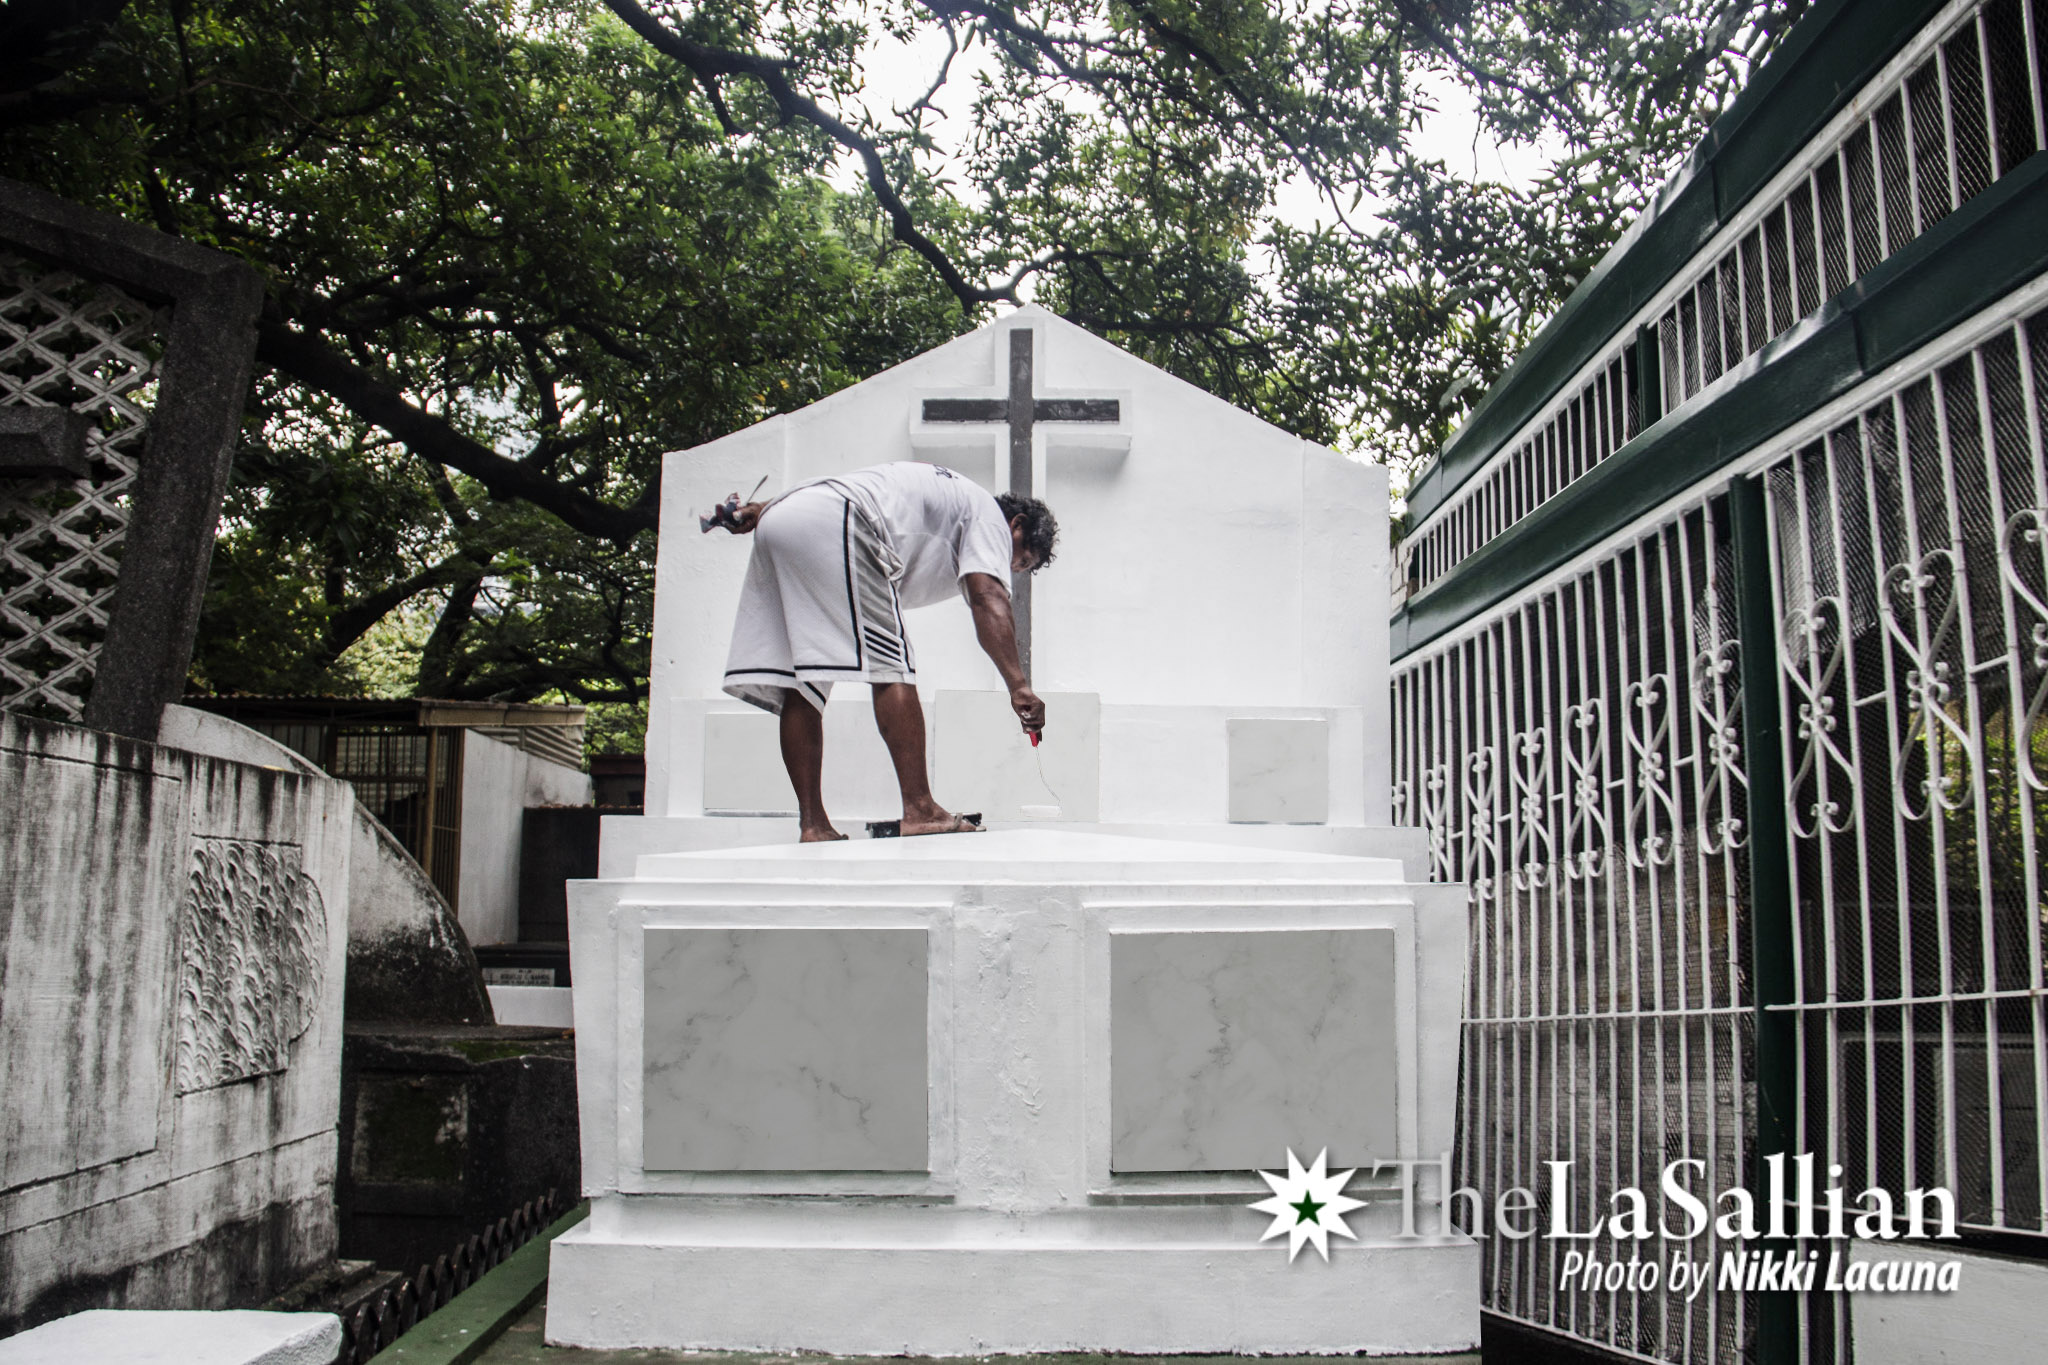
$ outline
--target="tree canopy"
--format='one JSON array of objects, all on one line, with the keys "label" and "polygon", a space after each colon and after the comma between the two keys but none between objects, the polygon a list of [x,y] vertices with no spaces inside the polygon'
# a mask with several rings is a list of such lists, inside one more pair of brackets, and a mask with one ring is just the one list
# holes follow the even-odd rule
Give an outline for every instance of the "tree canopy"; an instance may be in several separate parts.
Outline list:
[{"label": "tree canopy", "polygon": [[[0,171],[245,257],[269,283],[250,415],[213,572],[195,679],[207,687],[283,691],[403,688],[447,696],[628,700],[644,693],[660,451],[690,447],[863,378],[1028,297],[1300,435],[1410,467],[1434,448],[1640,208],[1660,171],[1687,148],[1803,1],[1202,0],[737,0],[717,6],[608,0],[371,0],[306,7],[238,0],[152,0],[57,7],[17,0],[0,7],[0,33],[64,14],[0,80]],[[1542,145],[1549,168],[1524,186],[1475,179],[1417,150],[1436,93],[1454,85],[1476,103],[1484,135]],[[936,56],[925,96],[866,89],[863,64],[879,45],[922,40]],[[1290,181],[1318,197],[1316,221],[1292,221],[1277,208]],[[861,169],[856,189],[832,188],[842,158]]]}]

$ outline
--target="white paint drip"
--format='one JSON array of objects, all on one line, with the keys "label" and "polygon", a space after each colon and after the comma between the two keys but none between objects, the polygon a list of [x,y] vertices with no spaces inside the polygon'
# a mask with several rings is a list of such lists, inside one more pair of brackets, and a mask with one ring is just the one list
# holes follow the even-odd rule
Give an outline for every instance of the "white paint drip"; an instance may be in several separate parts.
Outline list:
[{"label": "white paint drip", "polygon": [[1052,819],[1060,816],[1064,807],[1063,800],[1051,786],[1045,775],[1043,764],[1043,740],[1033,746],[1034,758],[1040,783],[1054,800],[1052,805],[1021,805],[1020,810],[1027,819]]}]

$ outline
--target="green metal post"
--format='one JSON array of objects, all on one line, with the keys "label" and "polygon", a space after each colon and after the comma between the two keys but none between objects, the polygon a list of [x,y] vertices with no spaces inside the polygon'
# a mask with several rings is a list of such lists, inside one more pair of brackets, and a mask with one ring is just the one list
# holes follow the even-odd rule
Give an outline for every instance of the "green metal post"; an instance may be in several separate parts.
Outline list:
[{"label": "green metal post", "polygon": [[[1767,506],[1760,477],[1734,479],[1729,492],[1734,554],[1745,765],[1748,783],[1747,831],[1749,879],[1748,898],[1752,1004],[1755,1022],[1755,1121],[1750,1178],[1761,1220],[1765,1209],[1763,1156],[1797,1153],[1797,1033],[1794,1015],[1781,1007],[1795,1002],[1793,955],[1794,913],[1783,758],[1785,739],[1780,699],[1777,616],[1773,599]],[[1798,1300],[1792,1292],[1760,1294],[1754,1358],[1761,1365],[1790,1365],[1798,1359]],[[1764,1249],[1784,1253],[1791,1246],[1764,1243]]]},{"label": "green metal post", "polygon": [[1646,430],[1663,417],[1663,390],[1661,368],[1661,344],[1655,326],[1645,325],[1639,328],[1634,345],[1636,356],[1636,393],[1640,430]]}]

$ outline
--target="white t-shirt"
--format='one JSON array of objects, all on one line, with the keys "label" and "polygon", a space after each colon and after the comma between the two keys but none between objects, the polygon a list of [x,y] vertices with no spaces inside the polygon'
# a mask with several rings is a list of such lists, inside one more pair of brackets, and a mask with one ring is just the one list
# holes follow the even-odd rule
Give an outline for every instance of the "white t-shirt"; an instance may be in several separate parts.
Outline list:
[{"label": "white t-shirt", "polygon": [[964,592],[963,578],[970,573],[989,574],[1008,589],[1013,548],[1010,530],[995,497],[964,476],[942,466],[921,462],[894,462],[834,476],[824,481],[842,490],[886,530],[904,569],[897,581],[898,596],[905,609],[929,605]]}]

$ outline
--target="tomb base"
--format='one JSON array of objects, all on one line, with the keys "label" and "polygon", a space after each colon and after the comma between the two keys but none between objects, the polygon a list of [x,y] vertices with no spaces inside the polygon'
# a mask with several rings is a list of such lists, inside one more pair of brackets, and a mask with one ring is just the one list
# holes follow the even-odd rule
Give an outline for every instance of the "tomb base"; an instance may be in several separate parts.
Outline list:
[{"label": "tomb base", "polygon": [[1282,1239],[1260,1244],[1264,1217],[1236,1208],[1107,1209],[1022,1219],[970,1210],[877,1208],[641,1207],[616,1197],[597,1201],[589,1220],[553,1244],[547,1338],[560,1346],[948,1356],[1082,1351],[1145,1354],[1434,1354],[1473,1349],[1478,1338],[1478,1246],[1468,1239],[1400,1241],[1365,1235],[1358,1243],[1337,1240],[1327,1265],[1307,1246],[1290,1265]]},{"label": "tomb base", "polygon": [[[1466,936],[1463,889],[1407,882],[1402,859],[1077,832],[1015,831],[641,856],[632,876],[570,885],[584,1187],[594,1212],[553,1246],[547,1337],[561,1345],[948,1355],[1074,1350],[1156,1353],[1415,1353],[1472,1349],[1478,1338],[1478,1252],[1464,1239],[1401,1238],[1405,1192],[1416,1228],[1438,1228],[1436,1164],[1451,1146]],[[1269,1193],[1257,1174],[1327,1149],[1330,1170],[1353,1168],[1353,1242],[1334,1237],[1329,1262],[1262,1237],[1272,1218],[1247,1206]]]}]

